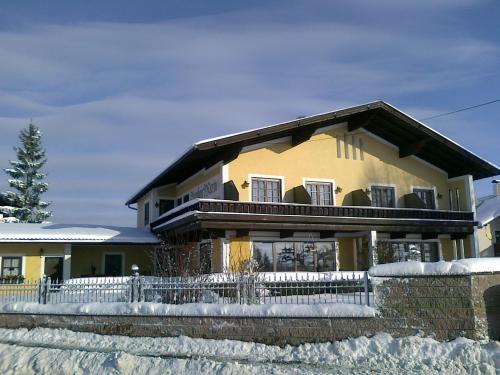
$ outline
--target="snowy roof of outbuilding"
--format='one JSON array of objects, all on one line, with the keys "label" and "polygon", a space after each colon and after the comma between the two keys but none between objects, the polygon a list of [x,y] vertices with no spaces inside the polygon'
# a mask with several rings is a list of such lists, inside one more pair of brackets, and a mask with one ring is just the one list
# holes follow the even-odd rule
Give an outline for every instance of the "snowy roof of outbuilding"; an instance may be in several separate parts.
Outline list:
[{"label": "snowy roof of outbuilding", "polygon": [[61,242],[90,243],[153,244],[159,242],[158,238],[148,231],[130,227],[122,227],[102,225],[86,224],[61,224],[49,223],[37,224],[15,223],[0,224],[0,242]]},{"label": "snowy roof of outbuilding", "polygon": [[479,199],[478,198],[478,202],[476,206],[477,214],[476,212],[478,222],[483,226],[486,225],[500,216],[500,195],[490,195]]}]

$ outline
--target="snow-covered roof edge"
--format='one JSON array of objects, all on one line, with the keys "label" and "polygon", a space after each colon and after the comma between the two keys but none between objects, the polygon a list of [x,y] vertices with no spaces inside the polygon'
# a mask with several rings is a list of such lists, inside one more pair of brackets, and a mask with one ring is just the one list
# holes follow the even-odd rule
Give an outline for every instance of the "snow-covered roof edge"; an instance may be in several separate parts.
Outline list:
[{"label": "snow-covered roof edge", "polygon": [[76,243],[97,243],[130,244],[159,244],[159,240],[153,233],[137,228],[87,224],[59,224],[49,223],[37,224],[15,223],[4,223],[0,225],[0,243],[27,242],[53,242]]}]

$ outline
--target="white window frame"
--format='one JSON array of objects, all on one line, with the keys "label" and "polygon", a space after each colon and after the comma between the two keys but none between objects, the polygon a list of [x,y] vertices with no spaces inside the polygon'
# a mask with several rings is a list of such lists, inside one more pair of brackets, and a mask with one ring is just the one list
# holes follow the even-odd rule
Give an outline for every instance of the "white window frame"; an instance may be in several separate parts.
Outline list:
[{"label": "white window frame", "polygon": [[0,277],[3,277],[3,267],[2,269],[3,263],[3,257],[21,257],[21,276],[25,277],[25,273],[26,271],[25,267],[26,257],[25,253],[20,254],[18,253],[4,253],[0,254]]},{"label": "white window frame", "polygon": [[[281,199],[280,203],[284,202],[283,201],[284,196],[285,192],[285,180],[284,176],[267,175],[259,174],[248,174],[249,190],[248,196],[248,200],[249,202],[253,202],[252,197],[252,179],[254,178],[259,179],[257,178],[266,179],[271,179],[280,180],[281,190]],[[258,203],[273,203],[271,202],[255,202]]]},{"label": "white window frame", "polygon": [[305,177],[304,176],[302,185],[307,191],[306,185],[308,182],[312,183],[316,182],[321,183],[331,183],[332,187],[332,205],[335,206],[337,205],[336,200],[336,192],[335,194],[336,187],[336,183],[334,179],[330,179],[314,178]]},{"label": "white window frame", "polygon": [[412,192],[413,194],[415,189],[428,190],[432,190],[434,195],[435,209],[438,210],[439,208],[437,196],[437,190],[436,186],[419,186],[411,185],[411,194]]},{"label": "white window frame", "polygon": [[120,251],[110,252],[106,251],[102,253],[102,257],[101,270],[102,275],[105,275],[105,263],[106,255],[121,255],[122,257],[122,275],[120,276],[124,276],[125,274],[125,252],[118,252]]},{"label": "white window frame", "polygon": [[[372,189],[374,186],[377,187],[387,187],[394,188],[394,192],[395,206],[393,207],[379,207],[382,208],[399,208],[398,205],[398,192],[397,185],[393,183],[383,183],[371,182],[368,184],[368,188],[370,192],[370,199],[373,205],[373,201],[371,193],[372,193]],[[371,207],[375,207],[377,206],[373,206]]]}]

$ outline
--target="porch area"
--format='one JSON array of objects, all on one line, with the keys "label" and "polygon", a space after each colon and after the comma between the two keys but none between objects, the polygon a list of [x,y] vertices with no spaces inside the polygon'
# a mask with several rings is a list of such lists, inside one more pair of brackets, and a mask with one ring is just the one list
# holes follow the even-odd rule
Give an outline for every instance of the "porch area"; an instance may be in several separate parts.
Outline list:
[{"label": "porch area", "polygon": [[474,216],[472,212],[403,208],[391,208],[356,206],[318,206],[302,204],[246,202],[208,199],[199,199],[184,204],[168,212],[153,223],[151,227],[154,233],[162,235],[166,242],[172,244],[172,248],[182,248],[182,244],[190,243],[190,251],[197,252],[198,263],[211,261],[203,267],[208,272],[235,272],[250,266],[262,272],[317,272],[366,270],[374,264],[413,260],[428,262],[475,257]]}]

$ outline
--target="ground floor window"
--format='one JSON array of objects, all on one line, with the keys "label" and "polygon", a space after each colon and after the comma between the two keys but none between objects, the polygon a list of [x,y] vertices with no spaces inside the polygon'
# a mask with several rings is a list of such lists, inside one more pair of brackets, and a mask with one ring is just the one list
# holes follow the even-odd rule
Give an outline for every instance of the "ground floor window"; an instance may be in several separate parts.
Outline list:
[{"label": "ground floor window", "polygon": [[108,253],[104,255],[104,272],[105,276],[123,276],[124,260],[124,255],[120,253]]},{"label": "ground floor window", "polygon": [[309,271],[313,272],[330,271],[335,271],[337,263],[336,248],[336,243],[331,241],[330,242],[286,241],[259,242],[255,241],[253,244],[253,258],[258,264],[259,271],[264,272],[288,272]]},{"label": "ground floor window", "polygon": [[51,280],[62,280],[63,276],[63,268],[64,258],[61,256],[46,256],[44,259],[44,275],[51,278]]},{"label": "ground floor window", "polygon": [[426,262],[434,262],[439,260],[438,249],[438,242],[409,242],[387,241],[378,241],[377,245],[378,263],[385,263],[402,262],[412,260]]},{"label": "ground floor window", "polygon": [[1,277],[6,278],[22,276],[22,257],[5,256],[1,258]]}]

